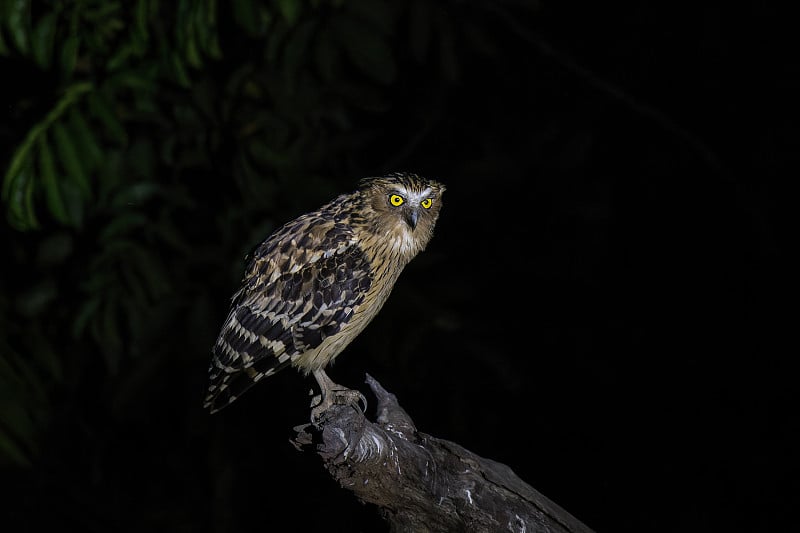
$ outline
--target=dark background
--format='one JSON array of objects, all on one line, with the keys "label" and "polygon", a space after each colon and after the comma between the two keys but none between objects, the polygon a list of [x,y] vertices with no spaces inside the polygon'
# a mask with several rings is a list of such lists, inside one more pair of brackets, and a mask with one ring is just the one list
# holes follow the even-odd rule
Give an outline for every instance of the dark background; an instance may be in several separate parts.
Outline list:
[{"label": "dark background", "polygon": [[448,185],[435,239],[406,269],[383,311],[328,372],[335,381],[365,391],[364,374],[371,374],[394,393],[422,431],[508,465],[526,481],[598,532],[778,531],[796,510],[798,490],[796,385],[789,339],[788,220],[795,201],[787,184],[797,178],[799,68],[795,22],[785,12],[764,2],[446,2],[182,2],[145,1],[121,5],[89,1],[16,3],[0,12],[0,70],[3,74],[0,156],[4,172],[0,314],[0,529],[7,532],[49,527],[85,531],[267,531],[271,530],[386,531],[376,512],[336,486],[313,454],[297,452],[289,443],[293,426],[307,422],[310,379],[289,370],[254,388],[229,408],[211,417],[201,407],[210,352],[249,251],[278,225],[354,187],[361,177],[399,170],[418,172]]}]

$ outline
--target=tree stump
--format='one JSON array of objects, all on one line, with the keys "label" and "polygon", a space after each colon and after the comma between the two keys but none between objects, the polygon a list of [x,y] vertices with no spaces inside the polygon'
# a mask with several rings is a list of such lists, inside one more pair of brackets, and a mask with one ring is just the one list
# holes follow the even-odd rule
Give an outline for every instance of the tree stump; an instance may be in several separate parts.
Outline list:
[{"label": "tree stump", "polygon": [[321,457],[326,468],[342,487],[353,492],[359,501],[376,505],[393,532],[460,532],[593,533],[592,530],[516,476],[509,466],[479,456],[452,442],[436,438],[418,431],[409,415],[401,408],[395,396],[384,389],[375,379],[368,375],[366,381],[377,398],[377,420],[371,423],[356,406],[335,405],[326,411],[316,426],[308,424],[295,428],[298,433],[293,443],[299,450],[313,450]]}]

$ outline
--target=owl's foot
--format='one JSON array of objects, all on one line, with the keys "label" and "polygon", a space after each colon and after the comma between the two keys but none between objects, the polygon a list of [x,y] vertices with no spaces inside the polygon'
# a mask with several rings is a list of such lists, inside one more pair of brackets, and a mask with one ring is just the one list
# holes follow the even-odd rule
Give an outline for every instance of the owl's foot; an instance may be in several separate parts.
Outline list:
[{"label": "owl's foot", "polygon": [[[312,399],[311,423],[317,426],[323,413],[329,409],[332,405],[349,405],[358,408],[362,413],[366,411],[367,407],[367,402],[365,397],[361,392],[343,387],[333,382],[322,369],[312,371],[322,393]],[[360,404],[363,404],[364,408],[362,410]]]},{"label": "owl's foot", "polygon": [[365,396],[360,391],[343,388],[341,389],[328,389],[321,394],[313,397],[311,404],[311,424],[317,425],[326,411],[335,405],[340,405],[351,406],[362,412],[366,412],[367,406],[367,401]]}]

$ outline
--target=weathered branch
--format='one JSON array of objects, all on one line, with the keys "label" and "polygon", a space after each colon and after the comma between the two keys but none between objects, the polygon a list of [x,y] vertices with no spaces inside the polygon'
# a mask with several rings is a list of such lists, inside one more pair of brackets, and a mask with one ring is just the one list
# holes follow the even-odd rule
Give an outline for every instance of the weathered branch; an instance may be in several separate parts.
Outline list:
[{"label": "weathered branch", "polygon": [[300,426],[295,444],[299,449],[314,449],[332,476],[345,488],[352,491],[360,501],[377,505],[393,531],[458,532],[492,532],[497,531],[567,533],[593,533],[590,529],[517,477],[508,466],[478,456],[455,443],[418,432],[411,418],[399,405],[396,398],[368,375],[366,380],[377,398],[377,420],[373,424],[355,407],[336,405],[325,412],[317,427],[309,425]]}]

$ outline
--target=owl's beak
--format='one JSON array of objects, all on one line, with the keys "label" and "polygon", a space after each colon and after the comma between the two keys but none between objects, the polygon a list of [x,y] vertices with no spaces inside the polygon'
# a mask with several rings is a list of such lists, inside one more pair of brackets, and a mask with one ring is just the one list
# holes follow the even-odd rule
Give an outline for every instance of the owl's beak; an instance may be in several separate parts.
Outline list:
[{"label": "owl's beak", "polygon": [[410,227],[413,231],[416,227],[418,220],[419,214],[416,209],[411,209],[406,211],[404,217],[406,222]]}]

